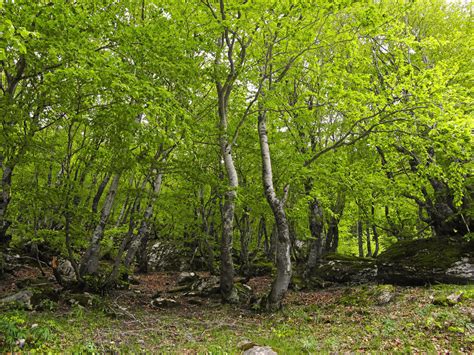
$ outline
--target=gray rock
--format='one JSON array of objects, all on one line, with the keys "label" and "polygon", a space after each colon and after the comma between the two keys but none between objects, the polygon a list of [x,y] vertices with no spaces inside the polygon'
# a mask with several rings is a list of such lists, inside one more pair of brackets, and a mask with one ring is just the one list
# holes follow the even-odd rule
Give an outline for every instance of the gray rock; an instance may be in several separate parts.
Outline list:
[{"label": "gray rock", "polygon": [[177,279],[177,283],[178,285],[182,285],[186,284],[191,283],[199,279],[199,276],[195,274],[197,273],[191,272],[182,272],[178,275]]},{"label": "gray rock", "polygon": [[212,294],[218,293],[220,290],[220,282],[219,277],[215,276],[209,276],[211,277],[203,278],[198,280],[192,285],[191,289],[200,295],[205,296]]},{"label": "gray rock", "polygon": [[470,262],[470,258],[465,257],[458,261],[456,262],[451,265],[451,267],[446,270],[446,274],[464,278],[472,280],[474,280],[474,264]]},{"label": "gray rock", "polygon": [[175,247],[172,243],[164,241],[158,241],[151,246],[148,250],[148,269],[151,271],[173,271],[180,270],[182,266],[183,262],[186,258],[186,256],[183,256],[179,249]]},{"label": "gray rock", "polygon": [[33,295],[33,292],[29,290],[23,290],[11,295],[0,299],[0,306],[9,307],[16,307],[25,308],[31,310],[32,306],[31,299]]},{"label": "gray rock", "polygon": [[449,303],[454,304],[452,305],[459,303],[462,299],[463,295],[462,291],[461,293],[454,293],[447,296],[446,299],[447,299]]},{"label": "gray rock", "polygon": [[158,308],[166,308],[178,306],[179,304],[176,300],[169,298],[157,297],[151,301],[151,305]]},{"label": "gray rock", "polygon": [[377,297],[377,304],[380,305],[384,305],[389,303],[393,300],[395,296],[393,292],[391,292],[388,290],[383,290]]},{"label": "gray rock", "polygon": [[75,272],[73,267],[70,261],[68,260],[63,259],[59,261],[59,262],[57,270],[61,276],[63,280],[64,281],[68,283],[76,282],[77,280]]},{"label": "gray rock", "polygon": [[277,355],[277,354],[271,347],[267,346],[254,346],[249,349],[243,352],[244,355]]}]

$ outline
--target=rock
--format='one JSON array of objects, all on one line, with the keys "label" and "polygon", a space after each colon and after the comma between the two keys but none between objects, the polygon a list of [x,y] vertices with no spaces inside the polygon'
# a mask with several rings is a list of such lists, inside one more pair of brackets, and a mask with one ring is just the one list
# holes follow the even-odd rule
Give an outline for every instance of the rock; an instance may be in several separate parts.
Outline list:
[{"label": "rock", "polygon": [[460,277],[472,280],[474,280],[474,261],[471,260],[467,257],[463,257],[460,261],[454,262],[451,266],[451,267],[446,270],[446,274],[448,275]]},{"label": "rock", "polygon": [[271,347],[267,346],[254,346],[249,349],[243,352],[244,355],[277,355],[277,354]]},{"label": "rock", "polygon": [[474,282],[474,240],[469,242],[457,239],[443,238],[430,238],[428,239],[422,239],[397,242],[382,253],[377,260],[378,272],[377,279],[382,282],[387,283],[413,286],[440,283],[467,284]]},{"label": "rock", "polygon": [[395,297],[395,292],[394,294],[395,288],[391,285],[380,285],[382,286],[378,286],[378,290],[376,294],[376,299],[377,305],[381,306],[390,303]]},{"label": "rock", "polygon": [[250,341],[246,339],[244,339],[237,344],[237,348],[243,351],[245,351],[257,346],[259,346],[253,342]]},{"label": "rock", "polygon": [[159,298],[156,298],[151,301],[151,305],[158,308],[166,308],[178,306],[179,304],[176,300],[169,298],[157,297]]},{"label": "rock", "polygon": [[16,344],[19,348],[23,348],[25,346],[26,340],[22,338],[23,339],[18,339],[16,343]]},{"label": "rock", "polygon": [[317,264],[315,268],[308,274],[300,287],[310,289],[324,287],[329,285],[332,283],[365,283],[373,281],[376,279],[377,271],[377,267],[374,260],[369,258],[361,258],[350,256],[335,254],[329,254]]},{"label": "rock", "polygon": [[156,241],[148,250],[148,270],[153,271],[173,271],[180,270],[183,266],[183,261],[188,260],[187,256],[182,253],[173,243],[165,241]]},{"label": "rock", "polygon": [[33,297],[33,292],[29,290],[22,290],[14,294],[0,299],[0,307],[13,308],[22,308],[30,310],[33,308],[31,301],[32,295]]},{"label": "rock", "polygon": [[191,288],[191,290],[195,292],[196,295],[203,296],[207,296],[221,292],[220,291],[220,282],[219,277],[215,276],[210,276],[206,278],[201,278],[194,283],[193,284]]},{"label": "rock", "polygon": [[87,292],[83,292],[85,293],[66,294],[62,297],[66,297],[68,302],[72,305],[79,305],[83,307],[93,307],[97,306],[101,303],[99,297],[95,295],[93,295]]},{"label": "rock", "polygon": [[453,293],[447,296],[445,295],[439,295],[433,298],[433,304],[437,305],[446,306],[453,306],[457,304],[462,300],[463,294],[462,292],[458,293]]},{"label": "rock", "polygon": [[181,272],[178,276],[176,281],[178,285],[183,285],[191,283],[199,279],[199,277],[196,273],[192,272]]},{"label": "rock", "polygon": [[60,259],[58,263],[57,271],[61,276],[62,280],[67,283],[73,283],[77,281],[76,275],[73,267],[70,261],[65,259]]},{"label": "rock", "polygon": [[459,303],[462,299],[463,294],[462,292],[460,293],[454,293],[447,296],[446,298],[450,303],[454,305],[455,304]]}]

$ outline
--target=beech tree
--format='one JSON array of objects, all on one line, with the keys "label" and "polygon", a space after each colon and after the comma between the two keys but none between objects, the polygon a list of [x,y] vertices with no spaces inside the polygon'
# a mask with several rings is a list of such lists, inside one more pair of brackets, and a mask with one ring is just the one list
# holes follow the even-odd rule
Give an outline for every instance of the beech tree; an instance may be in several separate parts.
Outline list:
[{"label": "beech tree", "polygon": [[236,303],[241,297],[235,284],[237,273],[250,278],[257,263],[275,266],[275,280],[262,305],[271,310],[280,308],[296,265],[308,275],[320,260],[332,252],[374,257],[397,240],[433,237],[469,238],[472,228],[472,135],[470,86],[472,35],[468,8],[460,3],[439,1],[398,2],[304,1],[296,2],[219,0],[98,2],[92,1],[51,3],[14,0],[1,3],[0,45],[0,172],[2,176],[0,204],[0,238],[3,254],[9,245],[40,255],[55,255],[70,261],[77,279],[74,285],[63,280],[64,286],[105,289],[117,285],[136,270],[146,271],[152,242],[168,243],[181,252],[189,268],[202,268],[219,275],[222,301]]}]

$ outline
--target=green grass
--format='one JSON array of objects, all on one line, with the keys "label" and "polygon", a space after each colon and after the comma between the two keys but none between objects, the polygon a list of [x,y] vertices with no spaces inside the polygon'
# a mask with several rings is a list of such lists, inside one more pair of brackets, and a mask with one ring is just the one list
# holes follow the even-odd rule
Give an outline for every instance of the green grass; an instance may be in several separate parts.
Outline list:
[{"label": "green grass", "polygon": [[[62,306],[55,310],[42,312],[10,311],[3,313],[0,318],[0,351],[20,351],[19,339],[25,339],[23,350],[47,352],[113,352],[166,352],[177,353],[190,352],[219,354],[224,353],[240,353],[238,346],[244,339],[260,345],[268,345],[280,353],[308,353],[337,351],[426,352],[441,352],[445,350],[468,353],[474,350],[473,298],[474,286],[443,285],[430,288],[391,288],[397,295],[394,301],[384,306],[376,306],[376,298],[382,287],[366,285],[352,288],[340,288],[309,293],[290,293],[285,311],[274,314],[260,314],[212,302],[199,306],[187,306],[171,309],[153,309],[135,304],[126,309],[127,305],[111,297],[104,302],[105,306],[89,309],[78,306],[68,307]],[[461,292],[470,296],[454,306],[434,305],[433,298],[454,292]],[[110,309],[120,310],[115,315],[111,315]]]}]

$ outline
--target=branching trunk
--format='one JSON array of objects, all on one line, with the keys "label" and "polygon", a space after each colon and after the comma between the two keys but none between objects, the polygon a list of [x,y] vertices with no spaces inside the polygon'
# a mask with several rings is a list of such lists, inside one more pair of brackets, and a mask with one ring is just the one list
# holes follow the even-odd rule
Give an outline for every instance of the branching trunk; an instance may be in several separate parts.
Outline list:
[{"label": "branching trunk", "polygon": [[112,286],[116,281],[119,275],[119,269],[122,262],[122,256],[130,242],[132,238],[134,232],[135,226],[135,221],[134,217],[136,212],[137,212],[139,207],[140,195],[136,195],[133,202],[130,208],[132,210],[130,214],[129,225],[128,231],[126,235],[122,241],[119,249],[115,258],[113,267],[111,272],[107,278],[105,285],[108,286]]},{"label": "branching trunk", "polygon": [[89,247],[83,257],[80,266],[80,272],[81,276],[88,274],[95,274],[98,270],[100,246],[100,241],[102,240],[106,223],[112,210],[113,204],[118,188],[120,178],[120,174],[113,175],[114,176],[105,201],[103,206],[99,223],[97,224],[92,236]]},{"label": "branching trunk", "polygon": [[151,218],[153,214],[153,210],[161,188],[163,176],[162,172],[158,172],[153,182],[153,188],[149,202],[144,214],[140,227],[136,235],[134,235],[132,239],[124,261],[124,266],[128,269],[132,263],[135,256],[139,248],[143,238],[145,238],[149,231],[150,223]]}]

